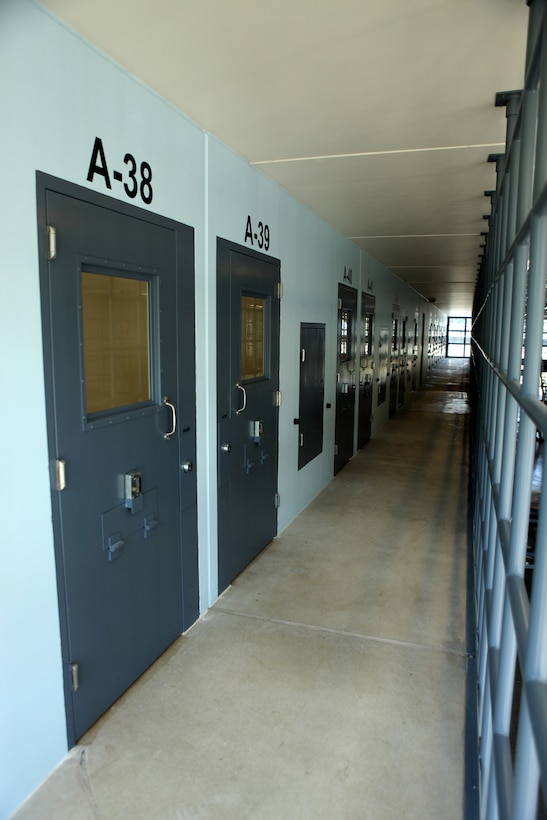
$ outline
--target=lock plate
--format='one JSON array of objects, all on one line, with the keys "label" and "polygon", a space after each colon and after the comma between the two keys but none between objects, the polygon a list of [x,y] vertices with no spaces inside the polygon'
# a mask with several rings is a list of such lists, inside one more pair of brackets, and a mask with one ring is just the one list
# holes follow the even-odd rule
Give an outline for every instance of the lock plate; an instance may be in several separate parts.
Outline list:
[{"label": "lock plate", "polygon": [[124,491],[125,507],[129,509],[133,512],[137,512],[143,509],[142,486],[142,472],[135,470],[124,475]]}]

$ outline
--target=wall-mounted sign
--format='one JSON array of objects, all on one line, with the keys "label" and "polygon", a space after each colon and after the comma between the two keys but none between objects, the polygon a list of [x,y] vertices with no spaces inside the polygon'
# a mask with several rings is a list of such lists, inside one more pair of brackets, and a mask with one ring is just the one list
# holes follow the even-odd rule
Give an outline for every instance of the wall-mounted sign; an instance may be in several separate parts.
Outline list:
[{"label": "wall-mounted sign", "polygon": [[374,284],[373,280],[369,279],[367,281],[367,291],[371,293],[373,293],[374,289]]},{"label": "wall-mounted sign", "polygon": [[[153,198],[152,179],[152,170],[150,164],[145,161],[138,162],[132,154],[128,152],[124,155],[122,163],[126,167],[121,170],[113,170],[112,177],[114,181],[122,184],[126,196],[131,199],[135,199],[139,194],[142,201],[147,205],[151,204]],[[107,189],[112,190],[111,177],[107,162],[102,139],[96,136],[92,152],[86,180],[93,183],[95,176],[101,176]]]},{"label": "wall-mounted sign", "polygon": [[343,281],[348,283],[352,283],[353,273],[351,268],[344,266]]},{"label": "wall-mounted sign", "polygon": [[268,225],[259,221],[257,225],[257,231],[253,230],[252,220],[250,215],[248,215],[247,220],[244,241],[252,246],[256,243],[259,249],[268,250],[270,245],[270,230]]}]

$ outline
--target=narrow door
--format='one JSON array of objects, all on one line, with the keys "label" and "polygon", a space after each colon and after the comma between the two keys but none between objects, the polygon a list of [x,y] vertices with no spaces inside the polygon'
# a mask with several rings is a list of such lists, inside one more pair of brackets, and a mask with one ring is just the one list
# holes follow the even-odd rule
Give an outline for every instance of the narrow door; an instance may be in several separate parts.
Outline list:
[{"label": "narrow door", "polygon": [[386,402],[387,392],[387,383],[389,359],[389,328],[386,326],[380,328],[378,339],[378,371],[376,381],[378,387],[377,404],[379,406]]},{"label": "narrow door", "polygon": [[217,243],[217,346],[218,422],[218,551],[219,593],[223,590],[272,539],[277,533],[277,492],[279,377],[279,299],[280,265],[279,261],[220,239]]},{"label": "narrow door", "polygon": [[401,331],[399,363],[399,372],[398,407],[402,407],[405,403],[405,399],[407,376],[408,354],[407,347],[408,343],[407,334],[407,319],[406,317],[401,320]]},{"label": "narrow door", "polygon": [[389,399],[389,417],[391,418],[395,413],[397,409],[397,401],[399,381],[399,314],[394,312],[392,316],[391,350],[390,353],[390,376]]},{"label": "narrow door", "polygon": [[356,369],[358,365],[356,358],[356,339],[357,291],[353,288],[340,284],[338,291],[338,330],[337,363],[336,407],[334,475],[353,457],[354,418],[355,408],[355,389]]},{"label": "narrow door", "polygon": [[193,316],[193,230],[42,175],[38,176],[40,244],[50,235],[42,269],[44,340],[53,503],[63,643],[69,738],[73,743],[198,615],[195,456],[193,322],[182,321]]},{"label": "narrow door", "polygon": [[419,319],[418,313],[416,314],[414,320],[412,354],[412,364],[411,387],[412,393],[416,392],[417,388],[417,372],[418,350],[418,341]]},{"label": "narrow door", "polygon": [[301,323],[300,328],[300,374],[299,397],[299,417],[295,421],[298,425],[299,430],[298,443],[298,470],[302,468],[323,451],[324,379],[325,353],[325,324]]},{"label": "narrow door", "polygon": [[359,412],[358,435],[358,447],[360,448],[370,439],[372,423],[372,406],[374,363],[374,333],[375,297],[363,292],[361,304],[361,335],[360,347]]},{"label": "narrow door", "polygon": [[426,316],[424,312],[422,316],[421,349],[420,360],[420,373],[419,382],[420,386],[424,385],[427,376],[426,369],[427,356],[426,349]]}]

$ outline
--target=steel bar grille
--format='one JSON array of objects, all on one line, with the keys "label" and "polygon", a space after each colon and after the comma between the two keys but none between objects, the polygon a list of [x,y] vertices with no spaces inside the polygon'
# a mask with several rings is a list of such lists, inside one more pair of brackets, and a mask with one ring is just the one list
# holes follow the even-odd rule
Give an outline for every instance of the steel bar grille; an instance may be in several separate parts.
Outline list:
[{"label": "steel bar grille", "polygon": [[475,394],[473,454],[473,530],[476,588],[480,817],[531,820],[544,815],[547,792],[547,496],[543,466],[544,439],[547,435],[547,372],[542,354],[546,344],[547,192],[547,0],[531,0],[530,5],[528,40],[523,90],[499,93],[495,104],[506,108],[507,132],[505,153],[488,157],[496,166],[496,191],[486,193],[492,198],[488,233],[476,287],[472,336],[472,357]]}]

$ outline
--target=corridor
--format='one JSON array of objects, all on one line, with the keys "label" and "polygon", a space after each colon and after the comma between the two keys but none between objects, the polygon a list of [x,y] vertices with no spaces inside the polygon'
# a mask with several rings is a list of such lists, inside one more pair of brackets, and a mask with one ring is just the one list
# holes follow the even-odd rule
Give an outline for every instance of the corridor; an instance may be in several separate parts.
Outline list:
[{"label": "corridor", "polygon": [[153,665],[86,735],[13,818],[48,818],[78,820],[222,818],[373,820],[463,817],[467,654],[466,645],[468,408],[466,392],[467,366],[463,360],[443,360],[429,380],[330,483],[303,513],[250,565],[213,607]]}]

